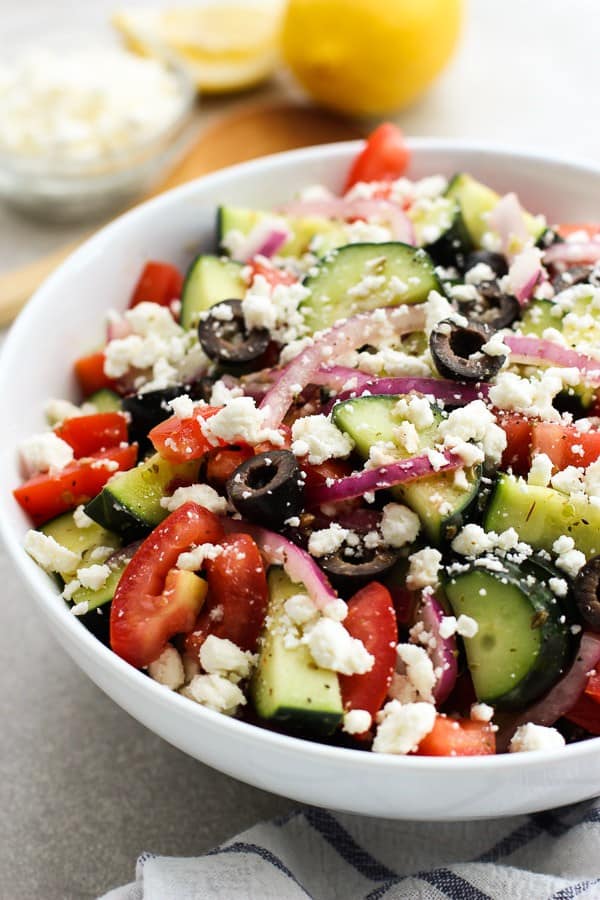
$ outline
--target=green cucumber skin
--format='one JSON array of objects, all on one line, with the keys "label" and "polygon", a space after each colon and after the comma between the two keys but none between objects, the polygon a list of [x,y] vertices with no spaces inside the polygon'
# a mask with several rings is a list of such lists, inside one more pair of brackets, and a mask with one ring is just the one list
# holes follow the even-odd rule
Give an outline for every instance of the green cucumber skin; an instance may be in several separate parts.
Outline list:
[{"label": "green cucumber skin", "polygon": [[86,398],[86,402],[92,403],[96,408],[99,413],[110,412],[118,412],[122,410],[122,404],[121,397],[113,391],[107,388],[103,388]]},{"label": "green cucumber skin", "polygon": [[[444,577],[445,593],[455,615],[468,614],[478,622],[479,630],[475,638],[464,638],[468,663],[478,699],[493,704],[498,710],[519,710],[529,705],[549,690],[565,672],[570,661],[572,638],[562,605],[542,581],[532,584],[527,583],[525,570],[503,559],[503,572],[493,572],[477,566],[475,562],[467,563],[466,571]],[[500,686],[495,689],[491,686],[490,672],[486,673],[483,668],[493,648],[492,643],[486,653],[482,642],[493,640],[504,631],[504,641],[513,644],[503,656],[509,666],[511,661],[516,668],[522,667],[523,655],[530,655],[530,664],[514,686],[507,691],[511,673],[499,673]],[[524,616],[529,619],[529,628],[521,621]],[[479,588],[487,591],[485,596],[479,595]],[[518,607],[512,598],[519,596]]]},{"label": "green cucumber skin", "polygon": [[85,566],[89,560],[89,556],[94,549],[100,546],[107,546],[117,550],[121,545],[121,538],[115,531],[95,522],[85,528],[79,528],[75,523],[72,512],[66,512],[44,524],[40,529],[41,532],[54,539],[62,546],[82,556],[81,566]]},{"label": "green cucumber skin", "polygon": [[263,636],[258,664],[250,684],[250,697],[258,717],[283,725],[294,732],[324,737],[332,735],[343,719],[343,710],[338,677],[335,672],[318,668],[314,663],[307,647],[287,648],[283,647],[283,637],[278,628],[285,600],[302,589],[290,580],[281,568],[271,567],[268,577],[270,594],[268,623]]},{"label": "green cucumber skin", "polygon": [[[290,237],[277,252],[277,256],[292,257],[300,257],[311,250],[315,238],[318,238],[318,247],[313,251],[319,256],[347,243],[348,239],[345,223],[315,216],[298,217],[277,215],[277,219],[284,221],[290,232]],[[262,210],[223,206],[217,212],[217,234],[219,247],[226,251],[222,246],[226,233],[231,230],[236,230],[247,236],[256,225],[268,218],[273,218],[273,213]]]},{"label": "green cucumber skin", "polygon": [[201,254],[195,258],[187,272],[182,291],[180,325],[187,330],[196,326],[200,315],[214,305],[227,299],[243,299],[246,287],[241,275],[242,265],[232,260],[206,254]]},{"label": "green cucumber skin", "polygon": [[[499,200],[500,196],[488,186],[478,181],[466,173],[458,173],[450,180],[445,196],[455,199],[459,204],[467,231],[476,249],[480,249],[483,234],[489,229],[482,214],[491,211]],[[545,225],[539,226],[528,212],[524,211],[524,215],[528,230],[532,236],[537,241],[541,240],[547,229]]]},{"label": "green cucumber skin", "polygon": [[[417,304],[426,300],[431,290],[442,290],[440,282],[434,270],[434,263],[425,251],[400,242],[381,243],[359,243],[343,246],[324,257],[316,266],[316,273],[307,275],[303,283],[312,292],[300,307],[310,333],[332,327],[337,320],[363,312],[371,311],[383,305]],[[380,292],[375,291],[364,298],[353,298],[347,293],[368,274],[375,275],[396,276],[410,286],[407,291],[383,302]],[[379,269],[369,270],[365,267],[371,260],[383,260]],[[413,277],[419,279],[418,283],[412,284],[407,280]]]},{"label": "green cucumber skin", "polygon": [[485,530],[501,532],[512,526],[517,531],[519,538],[537,550],[551,551],[555,541],[565,533],[573,538],[576,548],[585,554],[588,560],[600,553],[600,509],[584,499],[574,498],[553,489],[529,485],[521,479],[501,473],[496,483],[484,519]]}]

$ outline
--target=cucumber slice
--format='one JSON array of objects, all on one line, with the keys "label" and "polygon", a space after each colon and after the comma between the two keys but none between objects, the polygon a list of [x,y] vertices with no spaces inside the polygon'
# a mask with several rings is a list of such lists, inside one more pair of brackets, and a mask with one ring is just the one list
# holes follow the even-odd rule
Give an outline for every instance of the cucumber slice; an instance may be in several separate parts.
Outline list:
[{"label": "cucumber slice", "polygon": [[520,325],[520,329],[524,335],[533,335],[541,338],[545,329],[552,328],[561,331],[561,317],[557,317],[552,314],[553,304],[547,300],[532,300],[523,311]]},{"label": "cucumber slice", "polygon": [[600,509],[585,498],[573,497],[550,488],[529,485],[522,479],[503,474],[498,479],[485,516],[484,530],[500,532],[511,526],[515,528],[521,540],[538,550],[550,551],[554,542],[562,535],[571,535],[577,549],[584,553],[587,559],[600,554]]},{"label": "cucumber slice", "polygon": [[234,261],[220,257],[208,255],[200,255],[192,263],[187,273],[182,292],[180,322],[184,330],[196,327],[200,314],[219,302],[228,299],[241,299],[245,296],[246,285],[241,275],[242,265]]},{"label": "cucumber slice", "polygon": [[452,197],[438,197],[425,204],[415,204],[407,213],[413,224],[417,244],[425,248],[435,262],[444,266],[454,264],[458,254],[465,256],[473,249],[473,243],[464,222],[459,203]]},{"label": "cucumber slice", "polygon": [[74,605],[84,602],[88,604],[88,613],[111,602],[122,574],[137,548],[137,544],[118,552],[106,561],[111,571],[105,583],[99,588],[95,589],[83,587],[78,588],[71,597],[71,601]]},{"label": "cucumber slice", "polygon": [[[82,560],[81,565],[86,565],[93,550],[100,546],[118,549],[121,545],[121,540],[119,536],[103,527],[95,522],[84,528],[80,528],[75,524],[73,512],[66,512],[46,523],[40,528],[41,532],[55,540],[62,546],[81,556]],[[62,575],[71,573],[58,572]]]},{"label": "cucumber slice", "polygon": [[[487,221],[487,214],[494,208],[500,199],[500,195],[487,186],[479,182],[466,173],[459,173],[453,177],[446,192],[446,196],[457,201],[460,207],[465,225],[472,241],[476,248],[481,248],[483,235],[490,230]],[[526,212],[524,215],[528,231],[536,241],[540,239],[546,230],[546,225],[537,218]]]},{"label": "cucumber slice", "polygon": [[347,232],[344,223],[318,217],[297,217],[273,216],[271,212],[235,207],[220,207],[218,212],[217,227],[219,244],[222,246],[228,232],[237,231],[244,235],[248,235],[256,225],[269,219],[276,219],[285,223],[290,232],[290,237],[277,252],[277,256],[300,257],[311,250],[319,256],[332,249],[346,244],[348,239]]},{"label": "cucumber slice", "polygon": [[284,605],[286,600],[300,590],[299,585],[293,583],[281,568],[271,568],[268,577],[270,596],[267,623],[257,667],[250,686],[250,695],[257,714],[262,718],[284,724],[287,729],[323,736],[331,735],[343,719],[343,709],[337,673],[316,666],[307,647],[303,645],[291,649],[284,646]]},{"label": "cucumber slice", "polygon": [[163,520],[168,513],[160,504],[160,500],[171,493],[170,487],[173,482],[191,483],[198,477],[199,461],[175,464],[161,458],[157,453],[134,468],[127,471],[118,473],[107,483],[103,489],[85,508],[86,514],[100,524],[118,533],[127,541],[133,541],[143,536]]},{"label": "cucumber slice", "polygon": [[[339,319],[385,306],[420,303],[426,300],[431,290],[441,290],[441,285],[434,271],[434,263],[425,251],[399,242],[351,244],[332,251],[316,267],[316,273],[305,277],[304,284],[311,292],[309,297],[302,303],[301,308],[307,326],[312,332],[328,328]],[[369,279],[374,286],[369,290]]]},{"label": "cucumber slice", "polygon": [[[461,573],[445,578],[444,589],[455,616],[468,615],[478,622],[478,630],[474,637],[464,639],[465,651],[477,698],[501,709],[520,709],[530,704],[552,687],[565,671],[570,657],[570,634],[562,608],[543,580],[534,576],[527,578],[524,571],[508,561],[493,557],[476,560],[461,567]],[[494,566],[493,570],[484,567],[488,562]]]},{"label": "cucumber slice", "polygon": [[[480,495],[481,471],[479,467],[465,470],[468,487],[460,487],[455,484],[454,473],[442,472],[414,483],[394,488],[392,492],[397,499],[410,507],[419,516],[425,533],[433,543],[442,544],[452,539],[462,527],[466,514],[476,506]],[[400,396],[374,395],[345,401],[334,406],[332,416],[333,423],[354,440],[356,452],[364,459],[368,459],[371,445],[380,442],[390,442],[396,445],[401,459],[411,456],[396,439],[395,429],[404,419],[394,411]],[[434,424],[418,432],[420,453],[436,444],[438,426],[443,413],[433,404]]]},{"label": "cucumber slice", "polygon": [[110,412],[118,412],[122,410],[122,404],[121,397],[115,392],[107,388],[102,388],[86,398],[86,402],[92,403],[96,408],[99,413]]}]

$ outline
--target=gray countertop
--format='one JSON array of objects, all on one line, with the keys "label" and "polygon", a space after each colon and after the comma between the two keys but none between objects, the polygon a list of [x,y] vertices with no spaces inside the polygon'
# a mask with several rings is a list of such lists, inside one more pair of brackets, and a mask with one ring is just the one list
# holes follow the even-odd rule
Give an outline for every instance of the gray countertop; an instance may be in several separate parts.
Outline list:
[{"label": "gray countertop", "polygon": [[[185,855],[196,854],[260,820],[285,811],[292,804],[227,778],[184,756],[131,719],[80,673],[46,631],[5,555],[0,549],[0,578],[3,585],[0,636],[0,657],[2,661],[0,783],[0,900],[90,900],[113,886],[133,879],[135,858],[141,851]],[[533,145],[578,157],[600,158],[600,120],[597,115],[596,91],[600,78],[600,55],[597,51],[600,11],[597,0],[472,0],[462,52],[441,82],[424,101],[398,118],[407,133],[476,137],[524,146]],[[62,243],[74,233],[28,223],[6,210],[0,210],[0,270],[27,260]],[[30,23],[51,12],[54,26],[93,14],[112,7],[110,0],[98,0],[93,4],[76,4],[71,0],[21,0],[19,6],[0,0],[3,25]],[[282,86],[269,88],[269,96],[282,94]]]}]

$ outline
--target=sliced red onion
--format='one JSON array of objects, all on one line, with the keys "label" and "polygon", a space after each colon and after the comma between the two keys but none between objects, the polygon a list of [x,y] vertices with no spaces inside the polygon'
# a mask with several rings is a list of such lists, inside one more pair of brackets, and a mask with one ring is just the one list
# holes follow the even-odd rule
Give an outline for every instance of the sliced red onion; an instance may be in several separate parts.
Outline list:
[{"label": "sliced red onion", "polygon": [[260,247],[256,251],[255,255],[260,255],[267,258],[272,257],[288,239],[290,235],[289,231],[281,228],[271,230]]},{"label": "sliced red onion", "polygon": [[508,274],[509,291],[515,296],[521,305],[525,304],[530,298],[542,272],[541,259],[541,251],[534,247],[528,247],[515,256],[510,266]]},{"label": "sliced red onion", "polygon": [[[314,376],[312,382],[317,385],[322,385],[339,392],[345,389],[352,391],[356,391],[363,387],[371,380],[370,376],[356,369],[343,366],[321,366]],[[350,383],[351,387],[345,388]]]},{"label": "sliced red onion", "polygon": [[350,317],[322,334],[289,363],[278,380],[270,389],[262,400],[260,407],[264,412],[264,427],[275,428],[279,426],[297,394],[310,383],[322,365],[326,365],[334,359],[367,343],[377,341],[382,333],[391,329],[398,335],[424,329],[425,315],[422,305],[384,308]]},{"label": "sliced red onion", "polygon": [[565,242],[554,244],[547,249],[544,254],[544,261],[547,263],[592,263],[600,261],[600,241],[577,242],[579,243],[565,241]]},{"label": "sliced red onion", "polygon": [[270,257],[288,240],[291,234],[283,222],[275,224],[269,219],[257,223],[244,240],[232,253],[232,258],[240,262],[245,262],[258,255]]},{"label": "sliced red onion", "polygon": [[551,341],[535,337],[513,335],[509,335],[502,338],[511,351],[510,359],[512,363],[531,365],[542,363],[569,368],[576,368],[592,382],[600,381],[600,361],[564,347]]},{"label": "sliced red onion", "polygon": [[281,211],[288,215],[295,216],[312,216],[345,220],[349,219],[380,220],[385,219],[389,224],[394,240],[414,244],[414,229],[411,221],[401,207],[385,198],[374,198],[349,200],[334,197],[330,199],[310,201],[294,201],[282,207]]},{"label": "sliced red onion", "polygon": [[589,674],[600,662],[600,634],[585,631],[582,636],[578,652],[574,661],[567,673],[542,699],[519,715],[507,721],[498,737],[500,747],[506,747],[515,730],[521,725],[529,723],[545,726],[552,726],[563,716],[568,713],[577,702],[586,686]]},{"label": "sliced red onion", "polygon": [[464,465],[461,458],[449,452],[444,452],[445,462],[439,466],[434,467],[427,454],[410,458],[371,469],[365,469],[334,481],[330,484],[324,484],[307,489],[307,505],[312,506],[358,498],[377,490],[386,489],[432,475],[439,471],[451,471]]},{"label": "sliced red onion", "polygon": [[338,600],[337,596],[323,572],[308,553],[281,535],[245,521],[226,518],[221,518],[222,524],[227,532],[241,532],[249,534],[257,544],[268,564],[282,566],[292,581],[303,585],[317,608],[323,611],[329,604]]},{"label": "sliced red onion", "polygon": [[503,196],[489,214],[488,223],[491,229],[499,234],[502,246],[502,250],[507,256],[511,256],[511,246],[513,239],[523,242],[530,238],[521,206],[516,194],[511,192]]},{"label": "sliced red onion", "polygon": [[436,704],[442,704],[447,698],[455,686],[458,673],[457,652],[456,640],[454,636],[443,638],[440,634],[440,626],[445,614],[443,609],[434,594],[430,591],[423,591],[421,604],[417,614],[417,621],[421,621],[425,629],[435,640],[435,646],[426,647],[437,675],[437,679],[433,692]]},{"label": "sliced red onion", "polygon": [[441,378],[410,377],[368,378],[357,388],[342,391],[324,408],[324,412],[329,412],[335,403],[356,397],[365,392],[372,394],[385,395],[407,394],[413,391],[431,396],[450,405],[465,405],[477,399],[486,399],[488,395],[490,386],[487,382],[482,382],[475,385],[455,382]]}]

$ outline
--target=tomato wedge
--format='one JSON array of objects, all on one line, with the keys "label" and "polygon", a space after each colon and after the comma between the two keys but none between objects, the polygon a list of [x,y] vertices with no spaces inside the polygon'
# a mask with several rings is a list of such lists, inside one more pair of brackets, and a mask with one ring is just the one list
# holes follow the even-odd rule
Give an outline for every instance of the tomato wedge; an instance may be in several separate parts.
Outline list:
[{"label": "tomato wedge", "polygon": [[496,750],[496,739],[495,734],[490,724],[466,719],[455,719],[438,714],[433,729],[420,743],[416,755],[433,756],[473,756],[494,754]]},{"label": "tomato wedge", "polygon": [[562,223],[556,227],[560,237],[567,238],[572,234],[581,231],[585,231],[592,238],[600,233],[600,223],[585,222],[581,223]]},{"label": "tomato wedge", "polygon": [[127,420],[123,414],[118,412],[107,412],[84,416],[80,416],[66,420],[54,430],[58,436],[72,447],[76,458],[87,456],[93,453],[114,447],[128,440]]},{"label": "tomato wedge", "polygon": [[192,418],[182,419],[176,416],[172,416],[153,428],[149,433],[148,437],[159,454],[166,459],[173,462],[183,462],[201,458],[206,453],[214,447],[203,434],[199,419],[207,420],[222,408],[206,406],[198,409]]},{"label": "tomato wedge", "polygon": [[150,261],[145,266],[135,287],[129,303],[130,309],[142,302],[153,302],[163,306],[168,306],[172,301],[180,298],[183,285],[183,278],[178,269],[171,264],[157,261]]},{"label": "tomato wedge", "polygon": [[382,123],[371,134],[368,138],[365,146],[352,165],[344,188],[344,192],[348,191],[356,182],[389,181],[396,180],[405,173],[410,159],[410,153],[406,145],[402,131],[395,125],[391,123]]},{"label": "tomato wedge", "polygon": [[600,672],[589,677],[584,693],[589,698],[600,704]]},{"label": "tomato wedge", "polygon": [[361,675],[339,675],[340,685],[345,710],[359,709],[366,710],[374,717],[384,703],[396,664],[396,647],[398,636],[396,616],[390,593],[384,586],[377,582],[372,582],[357,592],[349,602],[348,614],[343,625],[353,637],[361,640],[369,653],[376,658],[371,670]]},{"label": "tomato wedge", "polygon": [[581,432],[574,426],[566,426],[549,423],[537,423],[533,425],[531,443],[532,453],[545,453],[550,458],[557,469],[562,470],[568,466],[586,467],[597,460],[600,456],[600,430]]},{"label": "tomato wedge", "polygon": [[193,626],[206,594],[205,583],[192,573],[174,570],[179,554],[203,543],[219,543],[223,536],[222,526],[215,515],[197,504],[188,502],[169,515],[144,541],[130,561],[120,579],[111,605],[110,622],[110,646],[116,654],[138,668],[146,666],[159,656],[166,643],[173,635],[189,631]]},{"label": "tomato wedge", "polygon": [[229,639],[244,650],[255,652],[267,610],[269,595],[265,569],[262,557],[254,540],[248,534],[234,533],[222,539],[223,553],[211,561],[206,562],[208,589],[207,600],[192,630],[184,639],[184,650],[196,658],[202,645],[209,634],[225,639]]},{"label": "tomato wedge", "polygon": [[206,480],[213,487],[218,490],[223,490],[228,480],[238,467],[245,461],[254,455],[249,447],[235,449],[218,449],[208,454],[206,461]]},{"label": "tomato wedge", "polygon": [[585,729],[592,734],[596,735],[600,735],[600,702],[588,695],[585,691],[579,698],[569,712],[565,714],[565,718]]},{"label": "tomato wedge", "polygon": [[13,491],[14,496],[36,525],[40,525],[60,514],[90,500],[98,494],[108,480],[116,471],[130,469],[136,464],[138,451],[137,444],[124,447],[115,447],[76,461],[60,471],[35,476]]},{"label": "tomato wedge", "polygon": [[104,353],[100,351],[77,359],[74,364],[74,372],[84,397],[87,397],[96,392],[105,388],[117,391],[116,382],[104,373]]},{"label": "tomato wedge", "polygon": [[532,431],[533,423],[525,417],[518,414],[510,414],[497,412],[498,424],[505,432],[507,439],[507,445],[502,458],[502,469],[511,467],[514,473],[520,475],[526,475],[530,468]]},{"label": "tomato wedge", "polygon": [[252,271],[252,280],[258,275],[264,277],[267,282],[274,287],[278,285],[290,285],[296,283],[299,279],[292,273],[278,268],[272,264],[256,258],[254,258],[248,264]]}]

